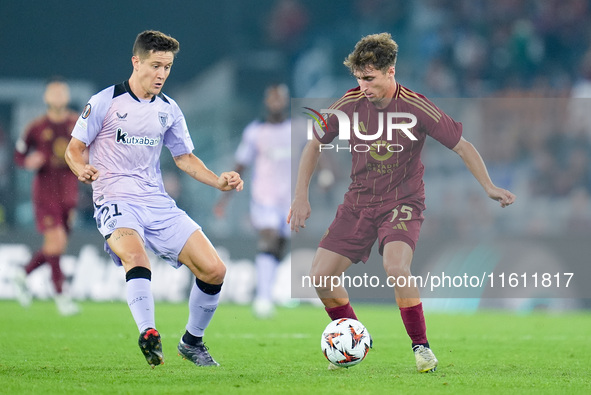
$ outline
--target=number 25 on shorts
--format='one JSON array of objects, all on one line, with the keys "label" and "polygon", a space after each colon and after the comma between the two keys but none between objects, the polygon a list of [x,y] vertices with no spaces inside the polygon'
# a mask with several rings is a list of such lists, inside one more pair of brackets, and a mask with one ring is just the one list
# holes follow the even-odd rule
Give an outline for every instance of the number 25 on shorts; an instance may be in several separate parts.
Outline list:
[{"label": "number 25 on shorts", "polygon": [[[406,226],[403,221],[409,221],[412,217],[412,212],[413,208],[406,205],[402,205],[398,211],[398,206],[392,210],[392,217],[390,221],[392,223],[396,221],[398,222],[393,228],[403,229],[406,230]],[[400,213],[400,218],[399,216]]]}]

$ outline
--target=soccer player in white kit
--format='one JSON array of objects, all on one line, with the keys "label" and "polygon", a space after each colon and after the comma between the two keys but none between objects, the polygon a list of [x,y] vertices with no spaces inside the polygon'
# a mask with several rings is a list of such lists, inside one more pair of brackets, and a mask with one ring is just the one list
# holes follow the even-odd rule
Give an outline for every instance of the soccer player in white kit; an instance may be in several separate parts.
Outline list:
[{"label": "soccer player in white kit", "polygon": [[[254,314],[259,318],[269,318],[274,312],[272,294],[277,268],[285,254],[286,244],[291,232],[290,227],[286,220],[291,203],[291,121],[285,113],[290,99],[288,87],[283,84],[270,85],[266,90],[264,101],[267,113],[265,121],[255,120],[246,127],[235,155],[236,163],[235,171],[239,173],[252,165],[251,197],[250,212],[252,225],[259,233],[257,248],[258,252],[255,259],[257,281],[253,309]],[[216,215],[221,216],[231,194],[224,194],[215,207]]]},{"label": "soccer player in white kit", "polygon": [[[133,49],[132,63],[133,71],[128,81],[107,88],[93,96],[78,119],[66,152],[66,161],[80,181],[92,185],[97,227],[106,240],[105,249],[117,264],[122,265],[126,273],[127,301],[140,333],[139,346],[151,367],[164,363],[160,335],[155,328],[154,303],[150,285],[151,276],[150,263],[145,247],[177,268],[184,263],[196,277],[189,298],[189,317],[185,332],[178,345],[179,354],[199,366],[218,366],[201,339],[217,307],[226,269],[218,254],[201,229],[174,201],[165,191],[161,175],[159,157],[163,145],[169,149],[177,166],[196,180],[223,191],[243,189],[243,182],[237,172],[225,172],[218,176],[207,168],[192,152],[194,147],[183,115],[176,102],[161,92],[179,48],[178,40],[157,31],[144,31],[137,36]],[[88,164],[83,153],[87,148],[89,152]]]}]

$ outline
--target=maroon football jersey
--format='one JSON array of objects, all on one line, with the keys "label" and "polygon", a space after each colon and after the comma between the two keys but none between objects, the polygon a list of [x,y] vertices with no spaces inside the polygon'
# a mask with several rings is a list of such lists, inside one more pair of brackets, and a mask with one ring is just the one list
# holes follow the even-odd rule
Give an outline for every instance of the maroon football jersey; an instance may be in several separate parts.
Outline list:
[{"label": "maroon football jersey", "polygon": [[78,181],[76,177],[71,171],[65,161],[65,151],[70,139],[71,132],[76,122],[78,115],[73,112],[67,116],[66,121],[59,123],[52,123],[46,115],[37,118],[29,125],[15,151],[15,161],[19,166],[23,166],[25,158],[30,152],[37,151],[42,153],[45,158],[45,163],[36,173],[33,183],[33,202],[37,205],[49,205],[58,202],[65,207],[75,207],[78,196]]},{"label": "maroon football jersey", "polygon": [[[392,101],[385,109],[379,109],[367,99],[359,87],[349,91],[329,108],[339,110],[348,115],[350,122],[350,140],[335,139],[339,136],[339,122],[337,116],[329,115],[325,136],[318,136],[321,143],[336,146],[350,150],[352,156],[351,181],[344,203],[353,208],[388,206],[397,201],[406,201],[416,204],[419,209],[424,210],[424,186],[423,182],[424,166],[421,161],[420,154],[427,136],[431,136],[451,150],[460,140],[462,133],[462,124],[454,120],[438,108],[424,96],[398,84]],[[414,122],[413,118],[400,113],[412,114],[416,119],[416,125],[407,129],[391,127],[387,128],[389,124],[405,124]],[[382,133],[378,134],[381,116]],[[367,139],[360,138],[360,134]],[[354,131],[355,126],[359,132]]]}]

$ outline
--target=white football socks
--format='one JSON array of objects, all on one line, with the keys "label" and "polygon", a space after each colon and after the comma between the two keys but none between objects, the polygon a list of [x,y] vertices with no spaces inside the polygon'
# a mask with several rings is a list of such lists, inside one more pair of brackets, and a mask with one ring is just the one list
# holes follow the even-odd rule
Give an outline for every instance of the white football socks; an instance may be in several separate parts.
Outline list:
[{"label": "white football socks", "polygon": [[149,328],[155,328],[154,300],[151,290],[151,281],[144,278],[133,278],[126,282],[127,294],[127,302],[140,333]]},{"label": "white football socks", "polygon": [[279,263],[275,257],[267,253],[260,253],[256,255],[255,261],[257,282],[256,287],[256,299],[259,300],[272,301],[272,296],[275,279],[277,268]]},{"label": "white football socks", "polygon": [[189,298],[189,314],[188,323],[185,329],[192,335],[198,337],[202,337],[214,314],[217,308],[220,296],[219,292],[213,295],[203,292],[194,281]]}]

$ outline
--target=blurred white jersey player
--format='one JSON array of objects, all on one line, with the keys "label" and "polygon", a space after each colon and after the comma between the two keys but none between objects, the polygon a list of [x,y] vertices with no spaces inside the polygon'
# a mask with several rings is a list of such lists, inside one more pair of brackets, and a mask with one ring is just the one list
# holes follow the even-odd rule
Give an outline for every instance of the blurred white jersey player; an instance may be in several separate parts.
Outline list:
[{"label": "blurred white jersey player", "polygon": [[[274,311],[272,293],[275,281],[277,268],[285,254],[286,242],[290,235],[290,228],[286,221],[291,201],[291,121],[286,115],[286,110],[289,103],[289,90],[284,84],[270,86],[266,89],[264,101],[266,112],[266,119],[252,121],[244,130],[241,142],[235,154],[236,166],[235,170],[239,172],[248,167],[252,167],[251,184],[251,196],[250,211],[252,224],[259,234],[255,263],[257,276],[256,292],[253,308],[255,315],[260,318],[266,318],[272,315]],[[230,195],[225,193],[214,209],[219,217],[224,214],[224,208]]]}]

